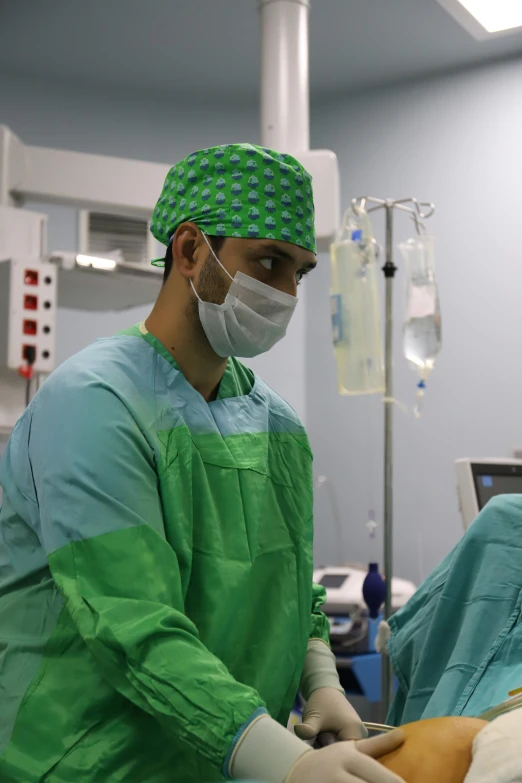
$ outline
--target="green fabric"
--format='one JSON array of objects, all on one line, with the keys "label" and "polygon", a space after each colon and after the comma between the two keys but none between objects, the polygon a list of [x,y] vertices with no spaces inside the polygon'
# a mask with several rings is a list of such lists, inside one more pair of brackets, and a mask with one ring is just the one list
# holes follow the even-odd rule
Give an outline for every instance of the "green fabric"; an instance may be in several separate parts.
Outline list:
[{"label": "green fabric", "polygon": [[[38,568],[35,573],[27,573],[23,559],[18,559],[16,552],[16,540],[20,535],[27,544],[28,537],[8,498],[4,497],[1,515],[1,530],[4,546],[0,548],[0,594],[4,597],[0,604],[0,752],[7,746],[13,729],[19,705],[40,667],[42,658],[41,652],[54,629],[63,606],[63,601],[47,567]],[[8,547],[10,551],[10,563],[5,555]],[[22,658],[19,653],[20,649],[25,650]],[[11,572],[10,565],[15,567]]]},{"label": "green fabric", "polygon": [[[285,725],[297,691],[309,637],[328,639],[328,622],[320,610],[325,590],[312,586],[312,491],[311,454],[305,434],[294,412],[256,376],[247,395],[241,389],[249,372],[230,359],[220,398],[209,404],[190,386],[155,339],[138,331],[97,342],[64,364],[48,379],[15,429],[0,465],[0,482],[9,501],[0,512],[0,563],[11,568],[11,585],[0,583],[0,623],[4,637],[10,640],[11,675],[26,682],[24,694],[0,703],[0,725],[15,723],[7,746],[0,749],[0,780],[4,783],[44,780],[48,783],[155,783],[219,781],[231,747],[260,708]],[[49,575],[65,604],[56,618],[57,606],[46,606],[37,619],[24,607],[24,571]],[[29,652],[25,639],[15,636],[21,617],[34,644]],[[0,669],[0,694],[7,688],[4,669]],[[54,631],[37,636],[45,621]],[[23,680],[30,654],[31,676]],[[11,604],[15,589],[20,600]]]},{"label": "green fabric", "polygon": [[[249,144],[231,144],[198,151],[171,168],[167,176],[150,225],[152,235],[167,246],[178,226],[187,221],[195,222],[207,235],[248,238],[265,238],[286,241],[317,252],[316,244],[311,176],[293,156]],[[163,259],[155,259],[152,263],[158,266],[164,266]]]}]

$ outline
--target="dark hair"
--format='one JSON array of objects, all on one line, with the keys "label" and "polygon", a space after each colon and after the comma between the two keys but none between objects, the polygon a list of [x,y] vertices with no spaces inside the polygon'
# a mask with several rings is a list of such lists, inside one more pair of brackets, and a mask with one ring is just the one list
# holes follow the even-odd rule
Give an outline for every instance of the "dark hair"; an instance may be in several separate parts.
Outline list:
[{"label": "dark hair", "polygon": [[[171,272],[173,259],[172,250],[172,239],[167,248],[167,249],[164,261],[164,268],[163,283],[166,282]],[[211,236],[207,235],[207,238],[214,252],[218,254],[222,247],[226,238],[222,236]]]}]

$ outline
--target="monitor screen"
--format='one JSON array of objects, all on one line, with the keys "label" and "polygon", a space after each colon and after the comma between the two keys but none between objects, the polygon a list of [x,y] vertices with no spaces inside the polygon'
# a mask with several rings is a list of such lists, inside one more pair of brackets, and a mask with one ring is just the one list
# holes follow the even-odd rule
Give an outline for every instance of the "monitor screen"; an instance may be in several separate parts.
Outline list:
[{"label": "monitor screen", "polygon": [[322,587],[337,589],[341,587],[349,577],[347,574],[325,574],[319,583]]},{"label": "monitor screen", "polygon": [[522,494],[522,466],[512,465],[479,465],[477,464],[472,466],[473,474],[475,485],[479,508],[480,511],[494,496],[505,494]]}]

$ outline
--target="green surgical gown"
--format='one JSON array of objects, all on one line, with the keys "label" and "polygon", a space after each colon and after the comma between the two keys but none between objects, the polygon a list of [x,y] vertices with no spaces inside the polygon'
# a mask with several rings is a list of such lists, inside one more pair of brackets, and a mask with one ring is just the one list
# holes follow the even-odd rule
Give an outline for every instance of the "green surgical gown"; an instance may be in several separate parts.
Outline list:
[{"label": "green surgical gown", "polygon": [[170,355],[154,337],[135,327],[114,337],[100,340],[63,364],[47,381],[16,426],[0,465],[3,502],[0,514],[0,782],[5,783],[173,783],[222,781],[231,748],[249,721],[263,709],[284,725],[296,695],[309,637],[328,639],[328,622],[320,610],[325,591],[312,585],[312,457],[305,432],[292,408],[235,359],[229,360],[216,401],[208,403],[189,385]]}]

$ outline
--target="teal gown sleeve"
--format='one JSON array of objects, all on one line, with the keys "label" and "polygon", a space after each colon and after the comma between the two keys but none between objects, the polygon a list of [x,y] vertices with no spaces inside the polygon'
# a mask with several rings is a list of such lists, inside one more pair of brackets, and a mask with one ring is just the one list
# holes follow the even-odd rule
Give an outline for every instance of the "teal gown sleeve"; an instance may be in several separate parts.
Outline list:
[{"label": "teal gown sleeve", "polygon": [[184,613],[184,595],[177,554],[166,541],[153,447],[123,400],[107,386],[88,384],[70,394],[46,394],[44,386],[34,403],[29,440],[29,456],[41,528],[38,533],[47,555],[50,569],[76,627],[107,681],[134,705],[155,717],[171,735],[173,743],[187,743],[217,768],[221,767],[238,732],[264,706],[258,692],[236,681],[221,662],[201,643],[196,626]]}]

